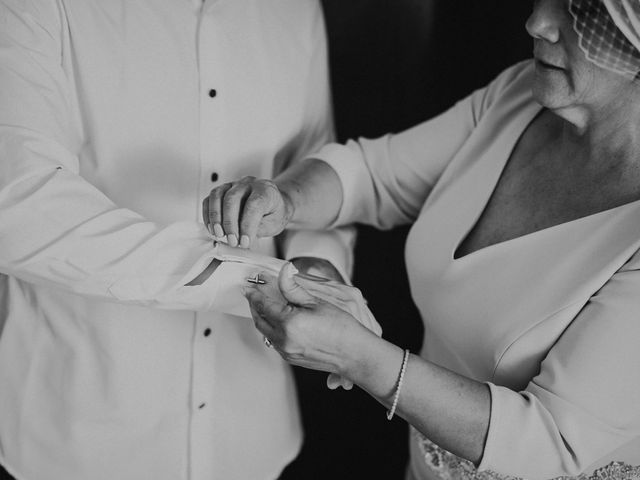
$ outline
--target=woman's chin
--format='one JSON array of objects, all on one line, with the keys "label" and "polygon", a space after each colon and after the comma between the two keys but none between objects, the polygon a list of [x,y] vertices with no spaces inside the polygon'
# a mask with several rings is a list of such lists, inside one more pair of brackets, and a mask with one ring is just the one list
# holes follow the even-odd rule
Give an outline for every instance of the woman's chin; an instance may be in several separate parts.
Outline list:
[{"label": "woman's chin", "polygon": [[571,103],[567,90],[566,85],[559,81],[549,81],[546,79],[538,79],[537,77],[533,84],[532,91],[533,99],[544,107],[552,110],[569,107]]}]

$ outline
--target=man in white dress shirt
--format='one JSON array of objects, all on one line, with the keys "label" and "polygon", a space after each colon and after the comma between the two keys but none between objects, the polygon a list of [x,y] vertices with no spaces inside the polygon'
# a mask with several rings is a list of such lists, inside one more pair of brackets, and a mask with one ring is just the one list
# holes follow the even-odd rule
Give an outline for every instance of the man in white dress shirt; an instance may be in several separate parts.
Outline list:
[{"label": "man in white dress shirt", "polygon": [[[301,434],[291,373],[274,351],[265,347],[250,319],[239,317],[229,292],[246,273],[246,265],[227,261],[208,278],[188,286],[213,260],[212,240],[200,220],[201,199],[219,183],[246,175],[267,176],[332,139],[324,25],[319,3],[309,0],[0,0],[0,464],[18,478],[28,480],[235,480],[275,479],[300,448]],[[301,259],[299,264],[349,272],[351,238],[349,232],[299,232],[285,240],[284,255]],[[275,256],[275,243],[262,239],[254,249]]]}]

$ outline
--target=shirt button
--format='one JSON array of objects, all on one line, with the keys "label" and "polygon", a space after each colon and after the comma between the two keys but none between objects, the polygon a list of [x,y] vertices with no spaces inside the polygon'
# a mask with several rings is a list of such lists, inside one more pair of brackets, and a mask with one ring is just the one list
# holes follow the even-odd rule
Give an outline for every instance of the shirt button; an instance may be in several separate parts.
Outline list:
[{"label": "shirt button", "polygon": [[217,95],[217,91],[215,89],[211,89],[210,91],[209,89],[209,95],[211,98],[215,98]]},{"label": "shirt button", "polygon": [[205,337],[207,337],[211,334],[211,330],[210,328],[206,328],[203,333]]},{"label": "shirt button", "polygon": [[218,181],[219,177],[218,173],[214,172],[211,175],[211,181],[214,182]]}]

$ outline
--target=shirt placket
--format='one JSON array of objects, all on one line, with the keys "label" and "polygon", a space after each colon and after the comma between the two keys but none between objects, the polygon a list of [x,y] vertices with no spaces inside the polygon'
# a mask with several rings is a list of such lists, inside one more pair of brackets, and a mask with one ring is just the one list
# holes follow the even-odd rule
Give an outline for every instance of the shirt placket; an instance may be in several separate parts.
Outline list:
[{"label": "shirt placket", "polygon": [[[222,83],[221,69],[222,62],[218,53],[219,45],[216,41],[216,33],[215,16],[207,12],[207,3],[202,10],[198,37],[199,88],[200,162],[200,176],[199,180],[200,198],[204,198],[212,188],[219,184],[221,173],[224,169],[221,161],[224,157],[222,137],[224,89]],[[214,397],[216,361],[214,353],[214,339],[216,334],[215,315],[209,312],[196,313],[193,352],[192,383],[191,405],[192,419],[190,446],[190,476],[192,480],[215,478],[215,467],[212,463],[216,434],[213,428],[217,407],[213,402]]]}]

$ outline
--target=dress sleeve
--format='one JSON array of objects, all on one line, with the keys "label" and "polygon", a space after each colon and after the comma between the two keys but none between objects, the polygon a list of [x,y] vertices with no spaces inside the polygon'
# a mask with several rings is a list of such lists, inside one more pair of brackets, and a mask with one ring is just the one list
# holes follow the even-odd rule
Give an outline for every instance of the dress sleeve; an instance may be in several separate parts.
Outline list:
[{"label": "dress sleeve", "polygon": [[524,64],[518,64],[502,73],[487,87],[476,91],[439,116],[398,134],[389,134],[374,140],[362,138],[348,141],[346,145],[332,144],[327,146],[311,157],[327,162],[337,173],[342,183],[343,203],[334,225],[341,225],[353,222],[368,224],[381,229],[388,229],[414,221],[429,194],[447,166],[471,135],[483,117],[504,91],[521,73]]},{"label": "dress sleeve", "polygon": [[216,309],[216,296],[228,283],[224,272],[232,274],[238,267],[230,265],[215,273],[200,287],[184,287],[210,263],[215,254],[212,244],[203,226],[193,221],[161,226],[130,210],[117,206],[99,190],[80,176],[78,153],[82,147],[83,135],[71,79],[65,74],[63,41],[64,17],[56,0],[0,0],[0,272],[37,284],[103,300],[171,309],[207,310]]},{"label": "dress sleeve", "polygon": [[[310,59],[310,66],[305,83],[307,94],[307,101],[304,122],[293,146],[293,151],[288,156],[290,161],[286,163],[276,162],[277,174],[293,162],[299,161],[312,152],[318,151],[323,146],[335,140],[328,64],[327,41],[324,20],[319,2],[313,2],[313,17],[312,26],[309,30],[311,37],[311,43],[314,47]],[[356,232],[354,227],[346,226],[329,230],[291,230],[284,233],[281,238],[283,256],[288,259],[299,257],[315,257],[330,261],[347,282],[351,275],[353,266],[353,249],[355,242]]]},{"label": "dress sleeve", "polygon": [[524,478],[551,478],[563,475],[577,475],[601,458],[640,436],[640,382],[637,377],[640,370],[640,316],[640,253],[636,255],[620,270],[590,299],[550,351],[542,363],[540,372],[521,393],[490,384],[492,399],[490,426],[483,459],[479,468]]}]

